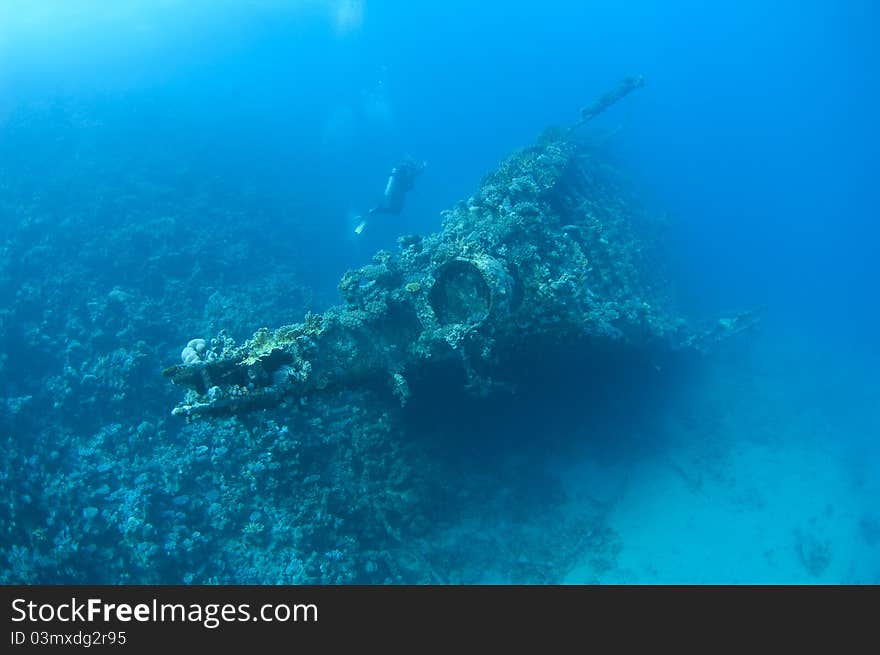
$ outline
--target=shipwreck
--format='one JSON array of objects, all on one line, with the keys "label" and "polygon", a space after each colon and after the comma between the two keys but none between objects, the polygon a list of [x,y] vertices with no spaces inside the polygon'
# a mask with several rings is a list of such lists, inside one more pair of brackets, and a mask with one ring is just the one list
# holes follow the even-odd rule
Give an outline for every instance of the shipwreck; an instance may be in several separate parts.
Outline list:
[{"label": "shipwreck", "polygon": [[454,371],[466,391],[481,396],[512,385],[511,374],[522,351],[563,351],[567,348],[657,357],[706,351],[719,341],[751,327],[757,320],[753,311],[695,324],[674,312],[648,222],[627,198],[579,127],[642,83],[641,78],[627,78],[621,86],[581,112],[582,120],[569,129],[548,129],[534,145],[508,156],[482,182],[477,193],[443,213],[442,230],[429,236],[401,236],[397,252],[379,251],[370,264],[344,274],[338,286],[344,302],[321,314],[307,314],[302,322],[273,329],[261,329],[241,345],[221,334],[208,342],[196,339],[183,351],[182,362],[165,369],[164,375],[187,392],[172,413],[179,416],[249,412],[339,389],[383,385],[404,405],[412,395],[412,382],[440,371]]}]

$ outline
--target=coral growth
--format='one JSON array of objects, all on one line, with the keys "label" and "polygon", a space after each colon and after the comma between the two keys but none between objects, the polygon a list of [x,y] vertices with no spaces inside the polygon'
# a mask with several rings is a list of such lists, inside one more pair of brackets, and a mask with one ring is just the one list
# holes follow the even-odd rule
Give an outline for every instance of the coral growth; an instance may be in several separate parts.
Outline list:
[{"label": "coral growth", "polygon": [[664,356],[679,350],[700,350],[751,325],[755,317],[748,313],[720,320],[710,328],[694,328],[672,311],[660,272],[647,255],[653,245],[636,237],[638,217],[587,149],[567,136],[549,133],[536,146],[512,155],[484,180],[478,193],[444,214],[442,231],[427,237],[403,237],[398,253],[379,252],[370,265],[347,273],[338,285],[346,304],[273,332],[263,329],[242,346],[200,357],[189,347],[185,363],[167,368],[166,375],[190,391],[174,412],[185,417],[207,412],[238,412],[275,405],[287,397],[305,397],[325,389],[356,388],[373,379],[386,379],[402,402],[407,398],[405,379],[422,375],[428,367],[451,361],[463,370],[467,386],[481,394],[509,381],[499,375],[523,349],[543,343],[568,343],[573,348],[586,341]]}]

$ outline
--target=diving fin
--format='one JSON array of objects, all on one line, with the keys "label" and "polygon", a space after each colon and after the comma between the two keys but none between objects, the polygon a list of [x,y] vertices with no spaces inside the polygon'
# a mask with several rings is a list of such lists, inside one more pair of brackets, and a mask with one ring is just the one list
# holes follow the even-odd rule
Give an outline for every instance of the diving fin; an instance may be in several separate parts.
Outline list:
[{"label": "diving fin", "polygon": [[361,220],[355,228],[354,230],[355,234],[361,234],[365,228],[367,224],[365,220]]}]

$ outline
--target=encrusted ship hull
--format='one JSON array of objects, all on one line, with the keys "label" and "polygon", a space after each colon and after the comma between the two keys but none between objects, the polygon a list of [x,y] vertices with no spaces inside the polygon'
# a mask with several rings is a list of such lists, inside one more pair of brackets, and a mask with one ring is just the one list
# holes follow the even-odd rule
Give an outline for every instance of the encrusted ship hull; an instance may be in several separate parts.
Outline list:
[{"label": "encrusted ship hull", "polygon": [[555,351],[588,342],[604,350],[650,353],[654,356],[701,350],[754,324],[754,314],[749,312],[696,327],[673,312],[650,232],[650,220],[637,214],[591,149],[567,131],[546,132],[535,146],[510,156],[485,178],[477,194],[444,213],[442,231],[426,237],[402,236],[397,253],[379,251],[371,264],[347,273],[338,285],[345,303],[320,315],[308,314],[303,322],[273,330],[262,329],[241,346],[222,336],[184,352],[185,363],[166,368],[165,375],[187,390],[186,398],[173,412],[186,417],[207,413],[239,413],[341,388],[352,388],[384,381],[403,404],[411,394],[409,382],[439,364],[459,370],[464,385],[475,394],[485,394],[510,382],[506,373],[519,352],[545,346]]}]

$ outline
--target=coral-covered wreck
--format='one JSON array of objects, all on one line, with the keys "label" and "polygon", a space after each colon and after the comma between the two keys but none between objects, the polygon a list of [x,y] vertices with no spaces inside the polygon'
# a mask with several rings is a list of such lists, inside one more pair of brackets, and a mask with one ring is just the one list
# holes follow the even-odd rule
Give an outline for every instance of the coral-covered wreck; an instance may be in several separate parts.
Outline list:
[{"label": "coral-covered wreck", "polygon": [[522,352],[575,350],[657,358],[703,349],[750,326],[756,318],[749,312],[696,327],[673,312],[645,221],[625,198],[593,150],[571,130],[547,130],[536,145],[509,156],[483,182],[478,193],[444,213],[442,231],[428,236],[402,236],[397,254],[380,250],[371,264],[345,274],[338,286],[345,303],[320,314],[308,314],[303,322],[270,330],[262,329],[240,346],[222,335],[207,343],[199,341],[184,350],[183,363],[168,367],[163,373],[188,393],[172,413],[188,417],[208,413],[238,413],[305,398],[330,390],[386,383],[402,404],[407,402],[414,382],[440,373],[480,395],[511,384]]}]

